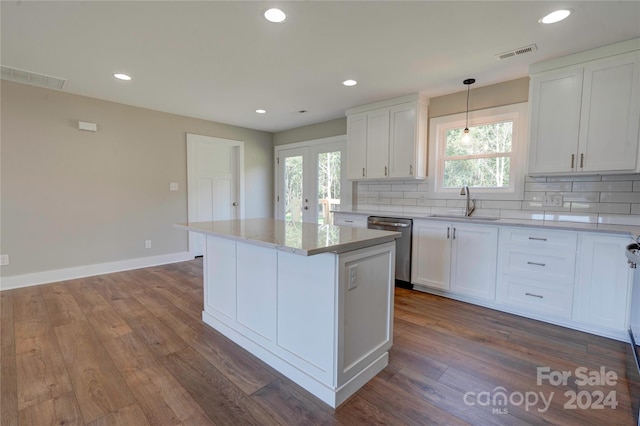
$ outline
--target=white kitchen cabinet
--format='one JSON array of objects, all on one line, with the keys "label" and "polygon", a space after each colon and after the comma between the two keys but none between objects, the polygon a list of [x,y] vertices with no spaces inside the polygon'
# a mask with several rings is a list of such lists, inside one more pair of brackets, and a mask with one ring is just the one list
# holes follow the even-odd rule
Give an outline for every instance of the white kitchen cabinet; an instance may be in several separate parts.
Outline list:
[{"label": "white kitchen cabinet", "polygon": [[511,228],[505,227],[500,230],[498,257],[499,261],[496,298],[499,303],[516,309],[524,313],[529,312],[540,315],[569,319],[572,313],[574,291],[577,232],[565,231]]},{"label": "white kitchen cabinet", "polygon": [[347,124],[348,153],[347,158],[347,177],[352,180],[361,179],[365,177],[367,165],[367,114],[363,113],[347,117]]},{"label": "white kitchen cabinet", "polygon": [[449,290],[451,253],[451,225],[445,222],[433,221],[422,221],[414,220],[412,238],[412,266],[411,281],[412,283],[445,290]]},{"label": "white kitchen cabinet", "polygon": [[577,266],[576,295],[575,299],[574,318],[578,322],[601,328],[607,328],[617,330],[627,330],[630,294],[633,276],[624,256],[625,247],[630,241],[629,237],[615,236],[606,236],[588,233],[583,233],[580,237]]},{"label": "white kitchen cabinet", "polygon": [[389,138],[389,108],[385,108],[367,113],[367,126],[366,177],[373,179],[383,179],[389,176],[388,168]]},{"label": "white kitchen cabinet", "polygon": [[[530,143],[529,174],[636,172],[638,165],[638,157],[640,109],[640,51],[635,50],[630,52],[587,61],[584,54],[576,57],[577,64],[566,66],[568,60],[557,63],[564,66],[557,69],[550,69],[532,75],[530,85]],[[555,62],[549,61],[552,65],[536,64],[533,69],[543,69],[552,67]],[[593,56],[606,55],[606,51],[601,49]]]},{"label": "white kitchen cabinet", "polygon": [[583,69],[579,67],[555,71],[532,77],[530,83],[530,152],[529,173],[542,173],[569,172],[574,171],[579,135],[581,99],[583,75]]},{"label": "white kitchen cabinet", "polygon": [[428,221],[414,221],[413,233],[412,270],[412,283],[449,291],[486,300],[493,300],[495,296],[496,267],[498,230],[494,226]]},{"label": "white kitchen cabinet", "polygon": [[410,102],[396,106],[390,108],[389,178],[424,178],[426,174],[427,149],[426,138],[427,109],[414,102]]},{"label": "white kitchen cabinet", "polygon": [[424,178],[426,174],[426,143],[427,103],[417,95],[401,97],[368,105],[352,108],[347,111],[348,163],[347,175],[349,179],[358,180],[366,179],[411,178]]},{"label": "white kitchen cabinet", "polygon": [[341,212],[334,212],[334,222],[333,220],[334,225],[343,226],[347,226],[359,228],[367,228],[368,216],[364,215],[343,213]]},{"label": "white kitchen cabinet", "polygon": [[453,224],[451,260],[451,291],[486,300],[495,300],[498,228],[484,225],[460,224]]}]

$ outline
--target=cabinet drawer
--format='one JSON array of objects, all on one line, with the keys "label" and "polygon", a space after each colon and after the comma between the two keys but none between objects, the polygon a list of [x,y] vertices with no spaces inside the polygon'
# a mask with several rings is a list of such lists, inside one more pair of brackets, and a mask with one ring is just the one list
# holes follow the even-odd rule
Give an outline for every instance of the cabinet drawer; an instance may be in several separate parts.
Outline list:
[{"label": "cabinet drawer", "polygon": [[570,286],[544,287],[535,282],[526,280],[503,277],[498,294],[498,300],[504,304],[525,309],[532,312],[543,314],[550,314],[558,317],[571,318],[572,310],[574,287]]},{"label": "cabinet drawer", "polygon": [[544,251],[517,247],[506,247],[503,252],[502,265],[502,272],[505,274],[537,281],[541,281],[565,285],[573,285],[574,281],[575,261],[575,253],[558,250],[548,250]]},{"label": "cabinet drawer", "polygon": [[503,228],[501,231],[501,236],[504,243],[509,246],[516,246],[536,248],[545,250],[552,249],[565,249],[575,252],[577,239],[577,233],[569,231],[555,231],[531,229],[517,229]]},{"label": "cabinet drawer", "polygon": [[334,213],[334,225],[355,227],[360,228],[367,228],[367,222],[368,216],[362,215],[358,215],[338,213]]}]

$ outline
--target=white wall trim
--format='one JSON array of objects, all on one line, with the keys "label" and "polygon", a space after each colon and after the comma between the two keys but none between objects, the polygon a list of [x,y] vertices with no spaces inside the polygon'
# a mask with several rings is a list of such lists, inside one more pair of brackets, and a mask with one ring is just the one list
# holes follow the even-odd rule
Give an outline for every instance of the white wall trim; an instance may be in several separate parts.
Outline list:
[{"label": "white wall trim", "polygon": [[123,271],[143,268],[173,263],[180,262],[192,259],[188,252],[176,253],[124,260],[53,270],[39,272],[0,278],[0,291],[32,286],[49,283],[86,277]]}]

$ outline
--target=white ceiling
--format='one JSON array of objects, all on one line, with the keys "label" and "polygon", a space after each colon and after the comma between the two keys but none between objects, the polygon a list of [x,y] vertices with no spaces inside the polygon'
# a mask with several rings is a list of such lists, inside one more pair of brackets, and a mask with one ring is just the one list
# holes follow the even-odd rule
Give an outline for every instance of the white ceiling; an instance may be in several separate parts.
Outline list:
[{"label": "white ceiling", "polygon": [[[531,63],[617,42],[640,37],[640,1],[418,1],[404,2],[336,1],[264,2],[232,1],[223,2],[151,1],[121,2],[1,1],[1,65],[68,79],[62,91],[198,118],[275,132],[344,116],[346,108],[420,91],[431,97],[466,90],[463,79],[477,78],[474,88],[525,76]],[[569,7],[575,11],[565,22],[549,25],[538,24],[538,19],[549,11]],[[289,14],[286,22],[276,25],[263,19],[262,12],[275,4]],[[493,55],[535,43],[538,51],[498,62]],[[111,76],[114,72],[128,72],[134,80],[122,83]],[[340,83],[349,77],[360,82],[349,89]],[[267,109],[267,115],[255,114],[257,108]]]}]

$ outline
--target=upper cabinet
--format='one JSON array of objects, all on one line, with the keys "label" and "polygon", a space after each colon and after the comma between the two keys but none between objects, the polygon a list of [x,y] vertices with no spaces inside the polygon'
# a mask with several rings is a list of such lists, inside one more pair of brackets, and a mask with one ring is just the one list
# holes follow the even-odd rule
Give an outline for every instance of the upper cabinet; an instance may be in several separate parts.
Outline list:
[{"label": "upper cabinet", "polygon": [[[612,46],[533,65],[530,86],[530,106],[531,110],[529,174],[613,173],[640,171],[638,161],[640,109],[640,44],[637,39]],[[586,60],[598,56],[603,58]]]},{"label": "upper cabinet", "polygon": [[364,179],[413,178],[426,178],[426,168],[427,102],[418,95],[410,95],[373,104],[347,109],[348,166],[347,175],[349,179],[360,180]]}]

